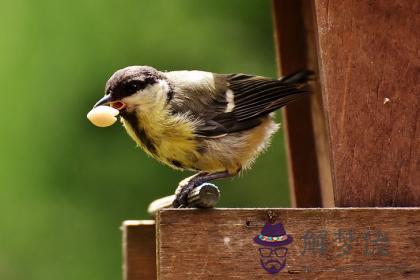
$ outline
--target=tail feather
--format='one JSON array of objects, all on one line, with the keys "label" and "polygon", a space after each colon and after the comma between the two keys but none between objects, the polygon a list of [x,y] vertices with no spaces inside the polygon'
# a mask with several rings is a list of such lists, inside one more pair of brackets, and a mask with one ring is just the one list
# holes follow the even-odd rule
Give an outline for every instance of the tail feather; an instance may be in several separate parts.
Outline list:
[{"label": "tail feather", "polygon": [[286,83],[296,83],[296,84],[300,83],[304,83],[308,81],[314,73],[313,71],[309,70],[300,70],[298,71],[293,73],[285,76],[280,79],[281,82]]}]

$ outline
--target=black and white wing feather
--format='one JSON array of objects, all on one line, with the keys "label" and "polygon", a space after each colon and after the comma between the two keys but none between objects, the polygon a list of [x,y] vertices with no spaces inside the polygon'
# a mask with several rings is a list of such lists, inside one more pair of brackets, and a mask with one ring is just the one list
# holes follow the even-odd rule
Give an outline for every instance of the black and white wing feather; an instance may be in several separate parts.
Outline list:
[{"label": "black and white wing feather", "polygon": [[214,87],[203,87],[199,85],[191,92],[177,95],[178,101],[173,103],[173,108],[177,111],[186,112],[190,112],[200,120],[202,124],[197,128],[196,135],[200,137],[217,137],[228,133],[237,132],[249,129],[259,125],[264,117],[268,114],[308,93],[308,87],[304,83],[309,72],[299,72],[279,80],[275,80],[263,77],[243,74],[213,74],[214,83]]},{"label": "black and white wing feather", "polygon": [[301,84],[294,84],[286,83],[282,80],[274,80],[262,77],[239,74],[227,75],[228,87],[234,94],[234,108],[232,112],[235,118],[239,122],[244,121],[264,115],[265,115],[277,109],[298,98],[302,95],[308,93],[308,89]]}]

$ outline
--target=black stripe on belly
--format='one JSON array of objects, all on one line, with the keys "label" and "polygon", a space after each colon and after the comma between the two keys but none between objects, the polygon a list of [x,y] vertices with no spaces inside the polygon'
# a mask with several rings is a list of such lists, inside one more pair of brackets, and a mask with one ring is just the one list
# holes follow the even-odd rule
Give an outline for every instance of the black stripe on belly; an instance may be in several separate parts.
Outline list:
[{"label": "black stripe on belly", "polygon": [[156,143],[154,142],[152,138],[148,137],[148,136],[143,128],[139,126],[139,124],[136,116],[135,113],[131,113],[125,112],[120,114],[130,125],[134,131],[136,135],[141,142],[146,148],[149,152],[155,155],[157,155]]},{"label": "black stripe on belly", "polygon": [[185,168],[183,164],[179,161],[177,160],[170,159],[169,161],[175,166],[181,169],[184,169]]}]

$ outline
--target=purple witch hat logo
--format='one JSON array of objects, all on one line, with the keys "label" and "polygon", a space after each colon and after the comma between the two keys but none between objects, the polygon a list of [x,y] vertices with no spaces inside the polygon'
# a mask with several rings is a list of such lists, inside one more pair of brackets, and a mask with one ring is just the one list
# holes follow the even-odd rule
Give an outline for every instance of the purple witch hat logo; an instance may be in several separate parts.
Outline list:
[{"label": "purple witch hat logo", "polygon": [[268,223],[264,225],[260,235],[258,235],[254,238],[254,242],[259,245],[262,245],[259,247],[260,261],[261,265],[267,272],[271,274],[275,274],[281,271],[285,267],[286,263],[286,257],[288,249],[284,246],[291,244],[293,240],[293,237],[287,234],[282,224],[280,223],[274,224]]}]

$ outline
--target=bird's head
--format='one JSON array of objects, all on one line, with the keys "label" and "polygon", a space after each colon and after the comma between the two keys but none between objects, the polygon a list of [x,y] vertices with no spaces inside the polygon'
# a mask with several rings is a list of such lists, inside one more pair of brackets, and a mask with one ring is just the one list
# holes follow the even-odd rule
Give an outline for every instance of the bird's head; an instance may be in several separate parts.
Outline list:
[{"label": "bird's head", "polygon": [[138,108],[141,110],[146,110],[151,107],[155,107],[162,103],[170,89],[168,84],[164,76],[160,71],[148,66],[131,66],[119,70],[114,73],[107,82],[105,88],[105,96],[98,101],[94,106],[95,107],[102,105],[109,105],[121,112],[128,111],[132,111]]}]

